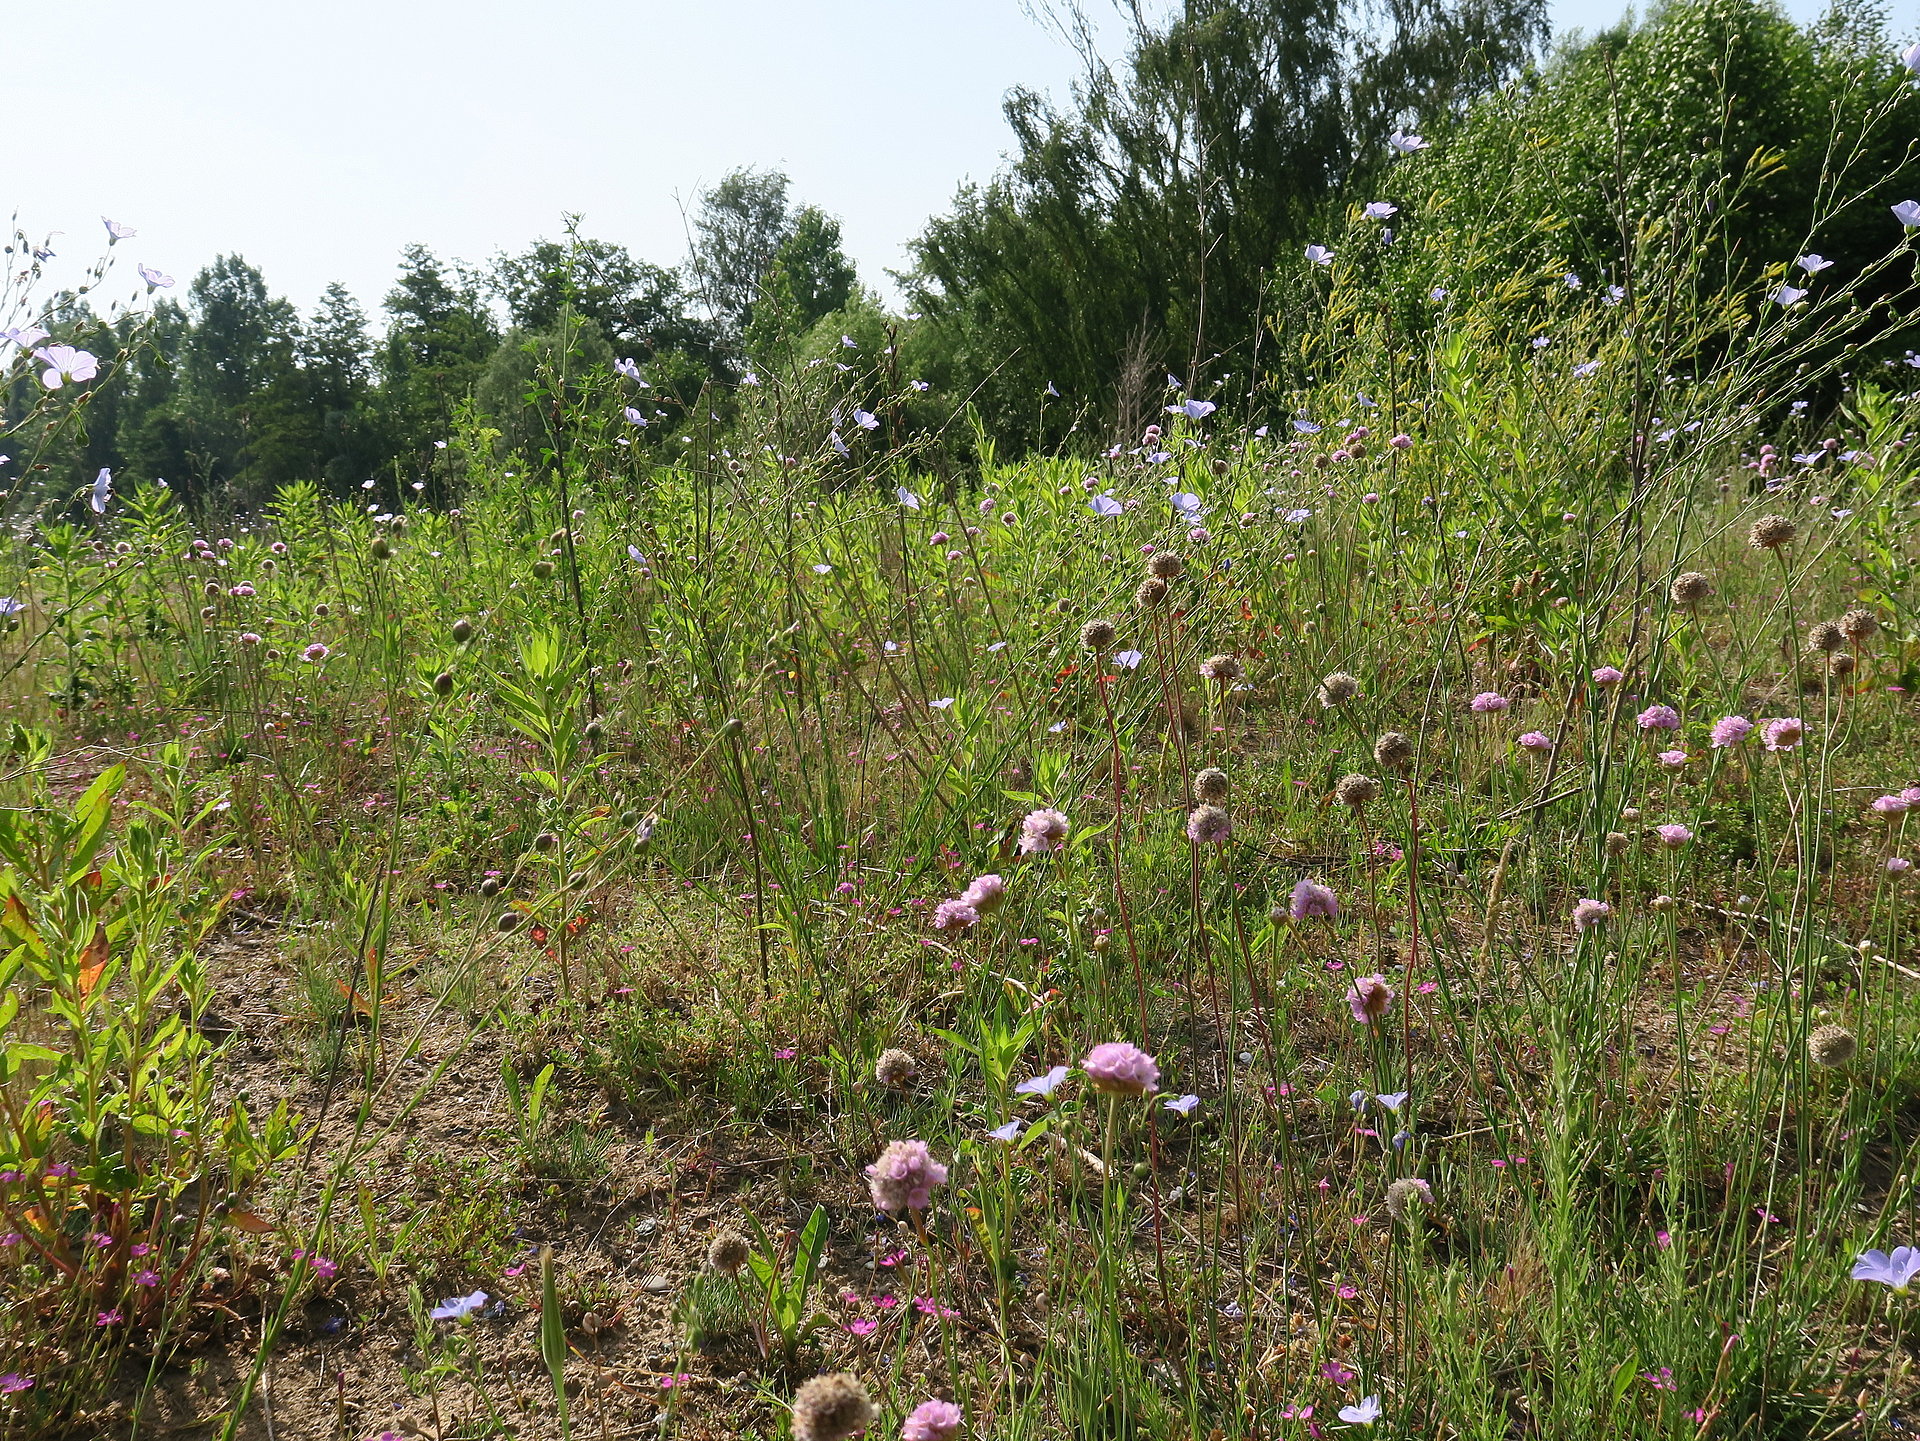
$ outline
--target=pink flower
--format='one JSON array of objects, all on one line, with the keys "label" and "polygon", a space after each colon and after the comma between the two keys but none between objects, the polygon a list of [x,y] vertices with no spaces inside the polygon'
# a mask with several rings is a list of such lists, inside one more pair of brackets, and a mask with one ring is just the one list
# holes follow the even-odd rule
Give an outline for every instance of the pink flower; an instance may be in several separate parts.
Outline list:
[{"label": "pink flower", "polygon": [[1337,1386],[1347,1385],[1356,1378],[1357,1373],[1343,1365],[1338,1359],[1325,1362],[1320,1369],[1321,1376],[1330,1383]]},{"label": "pink flower", "polygon": [[1584,898],[1577,901],[1573,909],[1572,918],[1577,931],[1583,933],[1594,929],[1611,914],[1611,905],[1596,899]]},{"label": "pink flower", "polygon": [[1681,725],[1681,719],[1677,711],[1670,706],[1656,704],[1642,711],[1637,718],[1637,723],[1642,731],[1649,732],[1658,730],[1671,731],[1678,730]]},{"label": "pink flower", "polygon": [[1022,837],[1018,847],[1021,854],[1049,853],[1062,843],[1068,833],[1070,822],[1062,812],[1051,808],[1042,808],[1026,816],[1022,824]]},{"label": "pink flower", "polygon": [[1624,673],[1616,667],[1608,665],[1597,668],[1592,672],[1591,677],[1594,684],[1605,687],[1619,686],[1625,678]]},{"label": "pink flower", "polygon": [[143,1287],[151,1287],[157,1284],[161,1279],[158,1273],[150,1269],[143,1269],[132,1277],[133,1284]]},{"label": "pink flower", "polygon": [[1005,899],[1006,885],[1004,878],[997,874],[985,874],[975,879],[962,894],[959,900],[972,907],[980,916],[990,914],[1001,906]]},{"label": "pink flower", "polygon": [[1716,748],[1727,748],[1740,744],[1754,728],[1752,721],[1737,715],[1721,717],[1712,727],[1710,733],[1711,745]]},{"label": "pink flower", "polygon": [[1356,1023],[1371,1025],[1385,1016],[1395,998],[1395,992],[1382,975],[1376,974],[1354,979],[1347,998]]},{"label": "pink flower", "polygon": [[1302,878],[1293,889],[1288,912],[1295,921],[1313,917],[1337,919],[1339,910],[1336,895],[1331,888],[1308,878]]},{"label": "pink flower", "polygon": [[1674,749],[1658,753],[1657,761],[1665,768],[1671,770],[1678,770],[1683,768],[1688,762],[1690,758],[1684,749]]},{"label": "pink flower", "polygon": [[308,645],[302,652],[303,659],[309,663],[317,663],[325,659],[331,652],[327,646],[319,642],[315,642]]},{"label": "pink flower", "polygon": [[1693,832],[1684,824],[1672,823],[1656,826],[1656,833],[1662,846],[1669,849],[1677,849],[1684,846],[1694,838]]},{"label": "pink flower", "polygon": [[1232,829],[1230,818],[1224,809],[1213,805],[1200,805],[1190,813],[1186,827],[1186,833],[1190,841],[1196,845],[1224,843],[1231,835]]},{"label": "pink flower", "polygon": [[1552,750],[1554,742],[1545,734],[1538,731],[1521,734],[1516,743],[1523,749],[1536,754],[1544,754]]},{"label": "pink flower", "polygon": [[963,898],[944,900],[937,906],[931,919],[932,926],[938,930],[964,931],[979,921],[979,912]]},{"label": "pink flower", "polygon": [[891,1213],[907,1210],[922,1210],[929,1207],[933,1188],[947,1181],[948,1168],[933,1159],[925,1142],[917,1140],[891,1142],[875,1162],[866,1169],[873,1201],[878,1209]]},{"label": "pink flower", "polygon": [[1762,725],[1763,744],[1769,752],[1782,752],[1791,750],[1799,745],[1804,736],[1804,724],[1800,718],[1778,718],[1764,721]]},{"label": "pink flower", "polygon": [[902,1433],[902,1441],[951,1441],[959,1434],[964,1414],[956,1404],[936,1399],[923,1402],[906,1418]]},{"label": "pink flower", "polygon": [[1889,820],[1905,813],[1914,804],[1901,795],[1883,795],[1872,802],[1870,807],[1873,812]]},{"label": "pink flower", "polygon": [[1080,1064],[1097,1090],[1110,1094],[1136,1096],[1145,1095],[1157,1087],[1160,1073],[1153,1057],[1128,1042],[1109,1042],[1094,1046]]},{"label": "pink flower", "polygon": [[1470,710],[1479,714],[1492,714],[1504,712],[1509,709],[1510,703],[1504,696],[1496,692],[1489,691],[1476,694],[1470,702]]},{"label": "pink flower", "polygon": [[1911,869],[1912,861],[1899,857],[1890,857],[1885,864],[1885,868],[1888,872],[1896,875],[1904,873]]},{"label": "pink flower", "polygon": [[1400,450],[1410,449],[1414,443],[1410,435],[1402,433],[1394,436],[1389,439],[1388,443],[1392,448]]}]

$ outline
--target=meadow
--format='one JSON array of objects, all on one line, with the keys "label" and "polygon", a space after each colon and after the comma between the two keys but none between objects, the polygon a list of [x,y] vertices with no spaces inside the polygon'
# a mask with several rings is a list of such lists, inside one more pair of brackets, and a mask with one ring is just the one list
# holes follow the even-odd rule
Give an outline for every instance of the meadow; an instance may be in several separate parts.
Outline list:
[{"label": "meadow", "polygon": [[[1168,376],[1151,425],[1080,452],[1002,460],[984,431],[957,469],[900,423],[913,380],[874,343],[700,403],[671,446],[640,442],[638,371],[543,361],[545,444],[516,452],[476,419],[449,434],[428,496],[378,482],[344,500],[296,483],[250,517],[198,514],[162,485],[103,482],[18,528],[4,626],[0,1136],[0,1427],[24,1436],[844,1438],[1843,1437],[1896,1434],[1912,1414],[1913,1141],[1920,1118],[1911,809],[1920,805],[1913,402],[1899,358],[1871,365],[1835,340],[1854,313],[1803,264],[1797,290],[1692,302],[1657,269],[1608,286],[1522,275],[1495,312],[1463,296],[1421,335],[1399,334],[1357,258],[1378,223],[1358,208],[1314,280],[1317,381],[1257,415],[1232,384]],[[1887,264],[1912,259],[1895,216]]]}]

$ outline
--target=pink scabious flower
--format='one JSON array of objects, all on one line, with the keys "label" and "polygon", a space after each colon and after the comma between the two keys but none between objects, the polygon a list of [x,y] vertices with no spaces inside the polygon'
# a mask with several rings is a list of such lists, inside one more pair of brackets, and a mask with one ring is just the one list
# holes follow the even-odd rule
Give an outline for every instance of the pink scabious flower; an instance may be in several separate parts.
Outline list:
[{"label": "pink scabious flower", "polygon": [[1890,857],[1885,864],[1885,869],[1892,874],[1903,874],[1911,869],[1913,863],[1909,860],[1901,857]]},{"label": "pink scabious flower", "polygon": [[1870,809],[1875,813],[1889,820],[1901,815],[1911,808],[1913,803],[1903,796],[1890,794],[1881,796],[1872,802]]},{"label": "pink scabious flower", "polygon": [[948,1168],[934,1160],[925,1142],[917,1140],[891,1142],[875,1162],[866,1168],[872,1199],[877,1208],[890,1214],[905,1210],[924,1210],[929,1206],[933,1189],[948,1179]]},{"label": "pink scabious flower", "polygon": [[1385,1016],[1395,998],[1395,992],[1382,975],[1375,974],[1357,978],[1350,987],[1347,999],[1356,1023],[1372,1025]]},{"label": "pink scabious flower", "polygon": [[1004,903],[1007,882],[999,874],[985,874],[975,879],[960,896],[960,900],[971,907],[981,916],[991,914]]},{"label": "pink scabious flower", "polygon": [[953,1403],[936,1399],[927,1401],[918,1406],[904,1421],[901,1441],[952,1441],[958,1436],[963,1420],[962,1409]]},{"label": "pink scabious flower", "polygon": [[1673,708],[1663,704],[1656,704],[1642,711],[1637,718],[1637,724],[1643,732],[1679,730],[1681,724],[1680,714]]},{"label": "pink scabious flower", "polygon": [[963,898],[943,900],[935,909],[930,923],[937,931],[965,931],[980,919],[978,910]]},{"label": "pink scabious flower", "polygon": [[1583,933],[1594,929],[1611,914],[1611,906],[1599,899],[1583,898],[1576,902],[1572,914],[1573,922],[1577,931]]},{"label": "pink scabious flower", "polygon": [[1658,753],[1656,758],[1663,767],[1670,770],[1678,770],[1684,768],[1690,758],[1687,752],[1683,749],[1673,749]]},{"label": "pink scabious flower", "polygon": [[305,647],[302,653],[303,659],[309,663],[317,663],[327,658],[331,652],[327,646],[319,642],[315,642]]},{"label": "pink scabious flower", "polygon": [[1401,432],[1390,438],[1388,443],[1393,449],[1404,450],[1411,448],[1414,442],[1411,436]]},{"label": "pink scabious flower", "polygon": [[1137,1096],[1144,1095],[1158,1087],[1159,1072],[1155,1059],[1136,1046],[1126,1042],[1109,1042],[1094,1046],[1080,1064],[1097,1090],[1110,1094]]},{"label": "pink scabious flower", "polygon": [[1591,678],[1594,684],[1603,687],[1610,687],[1617,686],[1623,682],[1625,678],[1624,672],[1615,667],[1608,665],[1595,669],[1591,674]]},{"label": "pink scabious flower", "polygon": [[1069,819],[1057,809],[1043,808],[1027,814],[1022,824],[1022,837],[1017,848],[1021,854],[1049,853],[1063,843],[1070,827]]},{"label": "pink scabious flower", "polygon": [[1762,722],[1762,737],[1765,748],[1771,752],[1783,752],[1791,750],[1798,746],[1804,737],[1805,727],[1801,718],[1775,718]]},{"label": "pink scabious flower", "polygon": [[1538,731],[1523,733],[1516,742],[1523,749],[1538,754],[1544,754],[1552,750],[1554,742],[1545,734]]},{"label": "pink scabious flower", "polygon": [[1311,918],[1337,919],[1339,909],[1335,892],[1329,887],[1308,878],[1302,878],[1292,890],[1288,913],[1295,921]]},{"label": "pink scabious flower", "polygon": [[1190,813],[1186,827],[1186,833],[1190,841],[1196,845],[1224,843],[1232,833],[1231,821],[1226,810],[1214,805],[1200,805]]},{"label": "pink scabious flower", "polygon": [[1479,714],[1497,714],[1509,709],[1510,701],[1498,692],[1487,691],[1475,695],[1470,702],[1470,710]]},{"label": "pink scabious flower", "polygon": [[1717,720],[1710,730],[1710,744],[1716,748],[1727,748],[1740,744],[1754,729],[1753,722],[1741,716],[1729,715]]},{"label": "pink scabious flower", "polygon": [[1658,825],[1655,829],[1661,845],[1669,849],[1677,849],[1684,846],[1694,838],[1694,834],[1686,825],[1675,823]]}]

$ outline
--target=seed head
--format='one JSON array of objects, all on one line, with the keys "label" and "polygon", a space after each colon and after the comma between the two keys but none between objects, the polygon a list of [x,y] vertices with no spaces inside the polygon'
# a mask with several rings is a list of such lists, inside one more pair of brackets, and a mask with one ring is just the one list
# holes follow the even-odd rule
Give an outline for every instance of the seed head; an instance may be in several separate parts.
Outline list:
[{"label": "seed head", "polygon": [[1194,796],[1198,803],[1220,803],[1227,799],[1229,792],[1229,779],[1225,771],[1216,767],[1207,767],[1194,776]]},{"label": "seed head", "polygon": [[1879,628],[1879,622],[1872,612],[1864,609],[1857,608],[1848,611],[1842,616],[1839,625],[1848,639],[1857,642],[1864,640],[1876,633]]},{"label": "seed head", "polygon": [[817,1375],[801,1385],[794,1397],[791,1429],[794,1441],[841,1441],[869,1430],[879,1417],[864,1385],[851,1372]]},{"label": "seed head", "polygon": [[1832,655],[1829,659],[1828,664],[1830,673],[1835,676],[1844,676],[1849,675],[1856,669],[1856,661],[1852,655],[1843,652]]},{"label": "seed head", "polygon": [[1195,845],[1224,843],[1231,836],[1232,826],[1227,811],[1216,805],[1204,804],[1197,807],[1190,813],[1186,827],[1186,835]]},{"label": "seed head", "polygon": [[1839,622],[1823,621],[1813,625],[1808,632],[1808,644],[1811,650],[1831,655],[1844,649],[1848,638]]},{"label": "seed head", "polygon": [[1626,834],[1619,832],[1610,832],[1605,837],[1604,846],[1607,855],[1615,857],[1622,855],[1629,849],[1630,839]]},{"label": "seed head", "polygon": [[736,1275],[747,1262],[751,1253],[749,1244],[745,1237],[735,1230],[727,1229],[719,1232],[713,1237],[707,1252],[707,1264],[712,1270],[729,1275]]},{"label": "seed head", "polygon": [[435,693],[443,697],[449,695],[453,691],[455,679],[451,672],[441,672],[434,677],[432,687]]},{"label": "seed head", "polygon": [[881,1084],[893,1089],[904,1089],[912,1080],[917,1073],[917,1064],[913,1056],[905,1050],[897,1048],[889,1048],[882,1051],[875,1064],[875,1078]]},{"label": "seed head", "polygon": [[1325,677],[1319,688],[1319,700],[1323,707],[1332,708],[1345,704],[1360,694],[1360,683],[1353,675],[1343,672],[1335,672]]},{"label": "seed head", "polygon": [[1685,572],[1673,579],[1670,592],[1673,603],[1682,607],[1692,607],[1704,602],[1716,592],[1709,577],[1699,572]]},{"label": "seed head", "polygon": [[1341,778],[1335,788],[1335,798],[1341,803],[1356,811],[1377,799],[1380,793],[1379,781],[1363,774],[1355,773]]},{"label": "seed head", "polygon": [[1225,684],[1230,683],[1238,678],[1243,671],[1236,657],[1223,653],[1211,656],[1200,663],[1199,672],[1203,678]]},{"label": "seed head", "polygon": [[1391,1183],[1387,1189],[1385,1206],[1392,1220],[1405,1222],[1411,1215],[1417,1219],[1422,1211],[1433,1208],[1434,1200],[1429,1182],[1418,1178],[1401,1178]]},{"label": "seed head", "polygon": [[1808,1041],[1809,1058],[1817,1065],[1830,1068],[1842,1066],[1853,1058],[1857,1050],[1856,1038],[1849,1030],[1836,1024],[1817,1027],[1810,1035]]},{"label": "seed head", "polygon": [[1111,621],[1102,618],[1088,621],[1083,627],[1080,633],[1081,643],[1085,649],[1097,653],[1105,651],[1115,640],[1118,631]]},{"label": "seed head", "polygon": [[1791,543],[1797,535],[1797,525],[1787,517],[1776,514],[1769,514],[1756,519],[1749,528],[1748,539],[1750,546],[1760,549],[1777,550]]},{"label": "seed head", "polygon": [[463,617],[455,621],[451,629],[452,636],[456,643],[464,644],[470,640],[474,633],[474,625],[470,619]]},{"label": "seed head", "polygon": [[1384,732],[1376,741],[1373,751],[1376,762],[1385,769],[1405,773],[1412,765],[1416,753],[1414,743],[1405,735],[1396,731]]},{"label": "seed head", "polygon": [[548,853],[555,849],[558,843],[558,836],[549,830],[536,835],[533,842],[533,848],[540,853]]},{"label": "seed head", "polygon": [[1166,581],[1177,579],[1184,573],[1184,559],[1176,553],[1165,551],[1158,551],[1149,558],[1147,568],[1149,576]]}]

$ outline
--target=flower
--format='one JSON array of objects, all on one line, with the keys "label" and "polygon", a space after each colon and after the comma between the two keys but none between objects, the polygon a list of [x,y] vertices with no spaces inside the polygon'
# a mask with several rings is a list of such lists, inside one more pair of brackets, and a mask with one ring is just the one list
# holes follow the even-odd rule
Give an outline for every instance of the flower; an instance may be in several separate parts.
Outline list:
[{"label": "flower", "polygon": [[1319,700],[1324,708],[1333,708],[1348,702],[1360,694],[1360,683],[1353,675],[1343,672],[1336,672],[1326,676],[1321,683],[1319,690]]},{"label": "flower", "polygon": [[1669,849],[1677,849],[1684,846],[1694,838],[1693,832],[1684,824],[1670,823],[1656,826],[1655,830],[1661,845]]},{"label": "flower", "polygon": [[1176,1098],[1168,1099],[1163,1103],[1164,1109],[1184,1115],[1189,1115],[1199,1105],[1200,1099],[1196,1094],[1186,1094]]},{"label": "flower", "polygon": [[800,1386],[794,1397],[791,1428],[794,1441],[839,1441],[868,1431],[878,1418],[876,1410],[865,1388],[856,1376],[848,1372],[815,1376]]},{"label": "flower", "polygon": [[1311,918],[1337,919],[1339,911],[1336,895],[1332,889],[1309,878],[1302,878],[1292,890],[1288,913],[1296,921]]},{"label": "flower", "polygon": [[1159,1080],[1159,1071],[1153,1057],[1128,1042],[1109,1042],[1094,1046],[1080,1064],[1097,1090],[1107,1094],[1137,1096],[1146,1094],[1156,1088]]},{"label": "flower", "polygon": [[1913,804],[1902,795],[1882,795],[1872,802],[1870,809],[1878,815],[1890,820],[1912,808]]},{"label": "flower", "polygon": [[1043,808],[1032,812],[1025,817],[1022,824],[1022,836],[1018,848],[1021,854],[1047,853],[1063,843],[1070,826],[1068,818],[1057,809]]},{"label": "flower", "polygon": [[1186,834],[1194,845],[1224,843],[1232,833],[1231,822],[1227,812],[1220,806],[1205,804],[1192,809],[1186,825]]},{"label": "flower", "polygon": [[1577,901],[1573,909],[1572,916],[1576,931],[1583,933],[1595,928],[1611,914],[1611,905],[1596,899],[1584,898]]},{"label": "flower", "polygon": [[35,1382],[33,1376],[15,1372],[0,1373],[0,1394],[11,1394],[33,1388]]},{"label": "flower", "polygon": [[1359,1404],[1341,1407],[1338,1413],[1341,1420],[1354,1424],[1372,1426],[1383,1413],[1383,1408],[1377,1395],[1370,1395],[1363,1399]]},{"label": "flower", "polygon": [[1908,228],[1920,227],[1920,203],[1913,200],[1905,200],[1891,207],[1892,212],[1902,225]]},{"label": "flower", "polygon": [[1387,142],[1397,157],[1409,155],[1430,147],[1430,142],[1416,134],[1410,134],[1397,129],[1388,137]]},{"label": "flower", "polygon": [[1017,1084],[1015,1088],[1016,1094],[1029,1094],[1049,1097],[1068,1076],[1069,1068],[1063,1065],[1057,1065],[1042,1075],[1034,1077]]},{"label": "flower", "polygon": [[463,1320],[484,1305],[489,1298],[485,1291],[477,1290],[469,1295],[451,1298],[430,1309],[430,1317],[435,1320]]},{"label": "flower", "polygon": [[1810,253],[1796,258],[1795,263],[1808,275],[1816,274],[1831,266],[1835,263],[1816,253]]},{"label": "flower", "polygon": [[33,350],[33,356],[47,367],[41,374],[42,385],[49,390],[61,388],[66,382],[84,382],[95,378],[98,372],[98,359],[90,353],[62,343]]},{"label": "flower", "polygon": [[924,1402],[908,1415],[903,1426],[902,1441],[951,1441],[958,1435],[963,1419],[961,1408],[950,1402],[936,1399]]},{"label": "flower", "polygon": [[172,288],[176,282],[173,277],[145,264],[137,264],[135,268],[143,282],[147,285],[149,292],[159,288]]},{"label": "flower", "polygon": [[1364,214],[1369,218],[1380,220],[1391,218],[1398,211],[1398,207],[1388,202],[1377,201],[1366,204],[1364,208]]},{"label": "flower", "polygon": [[707,1253],[707,1264],[712,1270],[729,1275],[736,1275],[747,1263],[751,1254],[750,1246],[745,1237],[735,1230],[725,1229],[716,1234],[710,1243]]},{"label": "flower", "polygon": [[963,898],[944,900],[935,908],[930,924],[937,930],[965,931],[979,920],[978,910]]},{"label": "flower", "polygon": [[110,468],[103,467],[99,471],[92,486],[89,498],[89,506],[95,514],[104,514],[111,496],[112,475]]},{"label": "flower", "polygon": [[934,1160],[925,1142],[917,1140],[891,1142],[875,1162],[866,1168],[872,1198],[877,1208],[891,1214],[905,1209],[922,1210],[930,1205],[932,1189],[948,1180],[948,1168]]},{"label": "flower", "polygon": [[1605,687],[1619,686],[1624,679],[1624,673],[1615,667],[1609,665],[1596,668],[1590,676],[1594,684]]},{"label": "flower", "polygon": [[1663,767],[1670,770],[1678,770],[1683,768],[1690,759],[1687,752],[1682,749],[1672,749],[1658,753],[1656,758]]},{"label": "flower", "polygon": [[1203,419],[1216,411],[1217,405],[1213,402],[1189,398],[1178,405],[1166,407],[1165,413],[1172,415],[1182,415],[1191,419]]},{"label": "flower", "polygon": [[1414,1205],[1431,1208],[1435,1202],[1429,1182],[1418,1178],[1402,1178],[1391,1183],[1387,1189],[1385,1205],[1390,1217],[1395,1220],[1405,1220]]},{"label": "flower", "polygon": [[1395,998],[1395,992],[1382,975],[1376,974],[1358,978],[1352,983],[1347,996],[1350,1009],[1357,1023],[1371,1025],[1385,1016]]},{"label": "flower", "polygon": [[1891,1255],[1879,1249],[1868,1250],[1858,1257],[1851,1271],[1851,1279],[1878,1282],[1897,1292],[1905,1292],[1920,1270],[1920,1249],[1904,1246],[1895,1248]]},{"label": "flower", "polygon": [[1306,247],[1305,256],[1311,263],[1322,266],[1330,266],[1334,258],[1334,253],[1330,248],[1323,245],[1314,244]]},{"label": "flower", "polygon": [[1805,300],[1808,293],[1806,289],[1783,284],[1770,293],[1769,299],[1786,307],[1791,307]]},{"label": "flower", "polygon": [[899,1048],[887,1048],[880,1053],[875,1064],[875,1078],[880,1084],[897,1089],[905,1087],[917,1073],[917,1064],[911,1053]]},{"label": "flower", "polygon": [[1637,718],[1637,724],[1644,733],[1658,730],[1675,731],[1681,727],[1681,719],[1677,711],[1671,707],[1663,704],[1656,704],[1642,711]]},{"label": "flower", "polygon": [[1895,875],[1902,874],[1911,869],[1913,863],[1909,860],[1901,857],[1890,857],[1885,864],[1886,871]]},{"label": "flower", "polygon": [[1496,692],[1489,691],[1476,694],[1469,703],[1472,712],[1482,714],[1497,714],[1509,709],[1510,703],[1505,697]]},{"label": "flower", "polygon": [[1000,875],[990,873],[979,876],[968,886],[959,899],[983,916],[996,910],[1005,902],[1006,882]]},{"label": "flower", "polygon": [[1208,657],[1199,664],[1199,673],[1203,678],[1224,684],[1232,682],[1241,675],[1241,667],[1239,661],[1234,656],[1227,654],[1219,654]]},{"label": "flower", "polygon": [[1725,748],[1737,745],[1754,729],[1754,723],[1739,715],[1728,715],[1718,720],[1710,730],[1711,745],[1716,748]]},{"label": "flower", "polygon": [[1522,734],[1516,742],[1521,748],[1537,754],[1543,754],[1552,750],[1553,744],[1552,739],[1538,730]]},{"label": "flower", "polygon": [[1762,734],[1764,747],[1771,752],[1782,752],[1791,750],[1799,745],[1804,736],[1804,724],[1800,718],[1776,718],[1762,722]]},{"label": "flower", "polygon": [[96,1325],[100,1327],[105,1327],[122,1323],[125,1319],[123,1313],[117,1309],[102,1310],[97,1314]]},{"label": "flower", "polygon": [[309,663],[317,663],[325,659],[331,652],[327,646],[319,642],[315,642],[306,646],[302,652],[303,659]]}]

